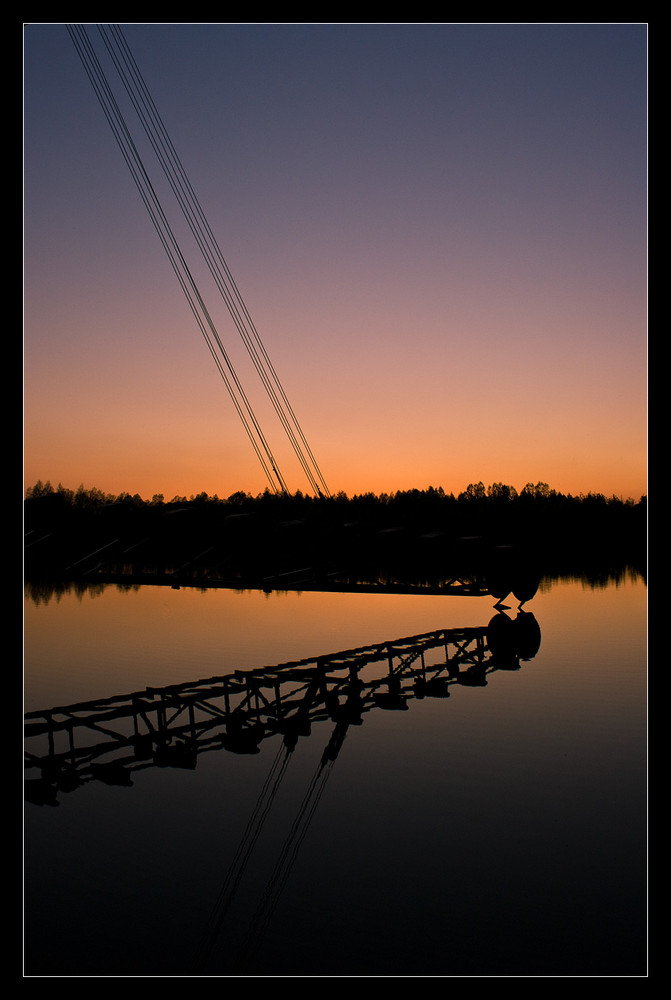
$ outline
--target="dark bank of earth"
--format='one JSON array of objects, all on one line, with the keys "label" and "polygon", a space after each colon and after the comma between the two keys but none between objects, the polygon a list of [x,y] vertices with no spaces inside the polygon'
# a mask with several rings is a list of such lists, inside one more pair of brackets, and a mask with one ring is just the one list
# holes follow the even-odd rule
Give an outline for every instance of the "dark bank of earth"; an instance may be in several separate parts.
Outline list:
[{"label": "dark bank of earth", "polygon": [[599,579],[630,569],[646,575],[647,509],[645,498],[636,503],[592,494],[575,498],[556,493],[543,484],[525,488],[519,496],[511,487],[471,487],[457,498],[432,488],[389,495],[321,498],[264,494],[256,498],[238,492],[225,500],[206,496],[145,501],[138,496],[109,497],[96,490],[74,492],[38,485],[29,491],[24,507],[25,547],[25,579],[32,584],[97,580],[199,586],[231,586],[278,589],[361,586],[440,588],[453,577],[468,578],[480,591],[497,595],[497,588],[512,590],[512,575],[527,577],[518,587],[530,588],[535,574],[581,573]]}]

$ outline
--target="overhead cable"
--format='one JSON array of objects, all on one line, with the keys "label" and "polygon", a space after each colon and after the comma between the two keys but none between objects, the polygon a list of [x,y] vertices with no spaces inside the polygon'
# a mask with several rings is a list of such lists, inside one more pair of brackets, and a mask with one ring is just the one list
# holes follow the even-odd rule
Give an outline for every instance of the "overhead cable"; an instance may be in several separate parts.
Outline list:
[{"label": "overhead cable", "polygon": [[[279,379],[254,325],[229,269],[119,26],[98,26],[99,32],[141,124],[243,342],[315,495],[331,495]],[[152,184],[135,142],[85,28],[80,25],[68,25],[68,30],[177,277],[243,425],[272,488],[277,492],[288,492],[287,486],[256,415],[209,313]]]}]

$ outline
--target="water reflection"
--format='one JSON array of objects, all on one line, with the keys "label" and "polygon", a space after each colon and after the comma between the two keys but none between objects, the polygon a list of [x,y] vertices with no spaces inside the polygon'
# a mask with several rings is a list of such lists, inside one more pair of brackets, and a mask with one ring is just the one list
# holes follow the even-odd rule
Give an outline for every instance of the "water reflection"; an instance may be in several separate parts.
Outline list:
[{"label": "water reflection", "polygon": [[73,595],[31,607],[30,694],[26,707],[27,961],[32,975],[330,975],[637,974],[644,964],[645,904],[644,711],[644,590],[639,583],[602,590],[578,582],[549,587],[543,582],[529,605],[520,586],[494,599],[201,592],[152,587],[127,596],[111,586],[90,602]]},{"label": "water reflection", "polygon": [[26,592],[35,605],[47,604],[68,594],[101,594],[109,586],[115,586],[121,591],[137,591],[143,586],[153,586],[207,590],[260,590],[266,593],[278,592],[419,595],[484,597],[490,595],[500,601],[511,595],[521,604],[531,600],[540,586],[542,575],[535,563],[510,546],[497,546],[483,563],[476,560],[448,571],[419,575],[405,572],[395,573],[385,571],[379,567],[369,570],[368,574],[355,576],[339,573],[317,574],[310,567],[279,572],[247,585],[207,574],[192,578],[183,573],[160,574],[155,571],[146,572],[97,574],[96,579],[50,579],[32,578],[26,580]]},{"label": "water reflection", "polygon": [[282,736],[275,758],[230,865],[191,964],[191,973],[201,973],[212,953],[298,741],[310,737],[315,723],[330,722],[332,730],[235,959],[233,974],[249,971],[350,727],[361,726],[371,712],[408,711],[414,700],[447,699],[457,686],[486,686],[489,674],[498,670],[517,670],[538,652],[542,633],[534,615],[520,609],[514,617],[499,609],[486,626],[445,629],[281,664],[85,702],[25,714],[26,777],[26,801],[39,806],[58,806],[66,796],[90,781],[131,788],[135,772],[149,768],[195,769],[200,755],[212,751],[243,755],[259,754],[263,741]]},{"label": "water reflection", "polygon": [[313,723],[329,720],[336,725],[321,762],[334,761],[350,725],[362,725],[366,714],[375,710],[407,710],[414,699],[448,698],[454,685],[485,686],[491,671],[519,669],[520,663],[534,658],[541,644],[540,628],[533,614],[519,609],[514,619],[500,609],[486,626],[445,629],[262,668],[136,692],[30,712],[25,715],[26,800],[37,805],[59,805],[60,797],[95,779],[110,785],[132,786],[134,772],[151,767],[195,768],[199,754],[220,750],[243,755],[259,753],[261,742],[279,734],[288,753],[293,751],[300,737],[309,737]]}]

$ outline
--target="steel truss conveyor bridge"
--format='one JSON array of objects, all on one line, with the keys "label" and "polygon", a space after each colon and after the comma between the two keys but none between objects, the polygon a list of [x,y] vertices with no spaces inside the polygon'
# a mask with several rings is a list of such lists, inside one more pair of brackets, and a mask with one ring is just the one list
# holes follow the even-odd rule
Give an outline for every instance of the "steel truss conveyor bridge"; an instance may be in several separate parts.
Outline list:
[{"label": "steel truss conveyor bridge", "polygon": [[514,620],[499,611],[486,627],[445,629],[302,660],[157,688],[25,714],[26,799],[39,804],[56,804],[59,793],[73,790],[94,779],[110,784],[131,785],[133,772],[152,767],[195,768],[199,754],[223,749],[238,754],[258,753],[263,741],[280,734],[289,753],[300,738],[310,735],[312,724],[328,720],[336,725],[321,762],[335,759],[350,725],[361,725],[365,714],[373,710],[407,710],[413,698],[448,697],[454,685],[485,686],[489,672],[499,669],[518,669],[522,660],[532,659],[540,646],[540,631],[534,615],[520,610]]}]

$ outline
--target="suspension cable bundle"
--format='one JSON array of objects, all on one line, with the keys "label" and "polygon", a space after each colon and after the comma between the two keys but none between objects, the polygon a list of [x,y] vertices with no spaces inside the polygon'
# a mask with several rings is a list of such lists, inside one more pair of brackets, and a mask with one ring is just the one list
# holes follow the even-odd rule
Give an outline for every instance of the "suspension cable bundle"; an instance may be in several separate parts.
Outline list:
[{"label": "suspension cable bundle", "polygon": [[[167,180],[284,430],[315,495],[330,496],[329,490],[294,412],[162,121],[121,30],[118,25],[98,25],[98,31]],[[272,489],[277,493],[288,493],[287,485],[253,408],[221,339],[150,179],[137,146],[85,27],[81,25],[68,25],[69,33],[178,280],[240,419]]]}]

